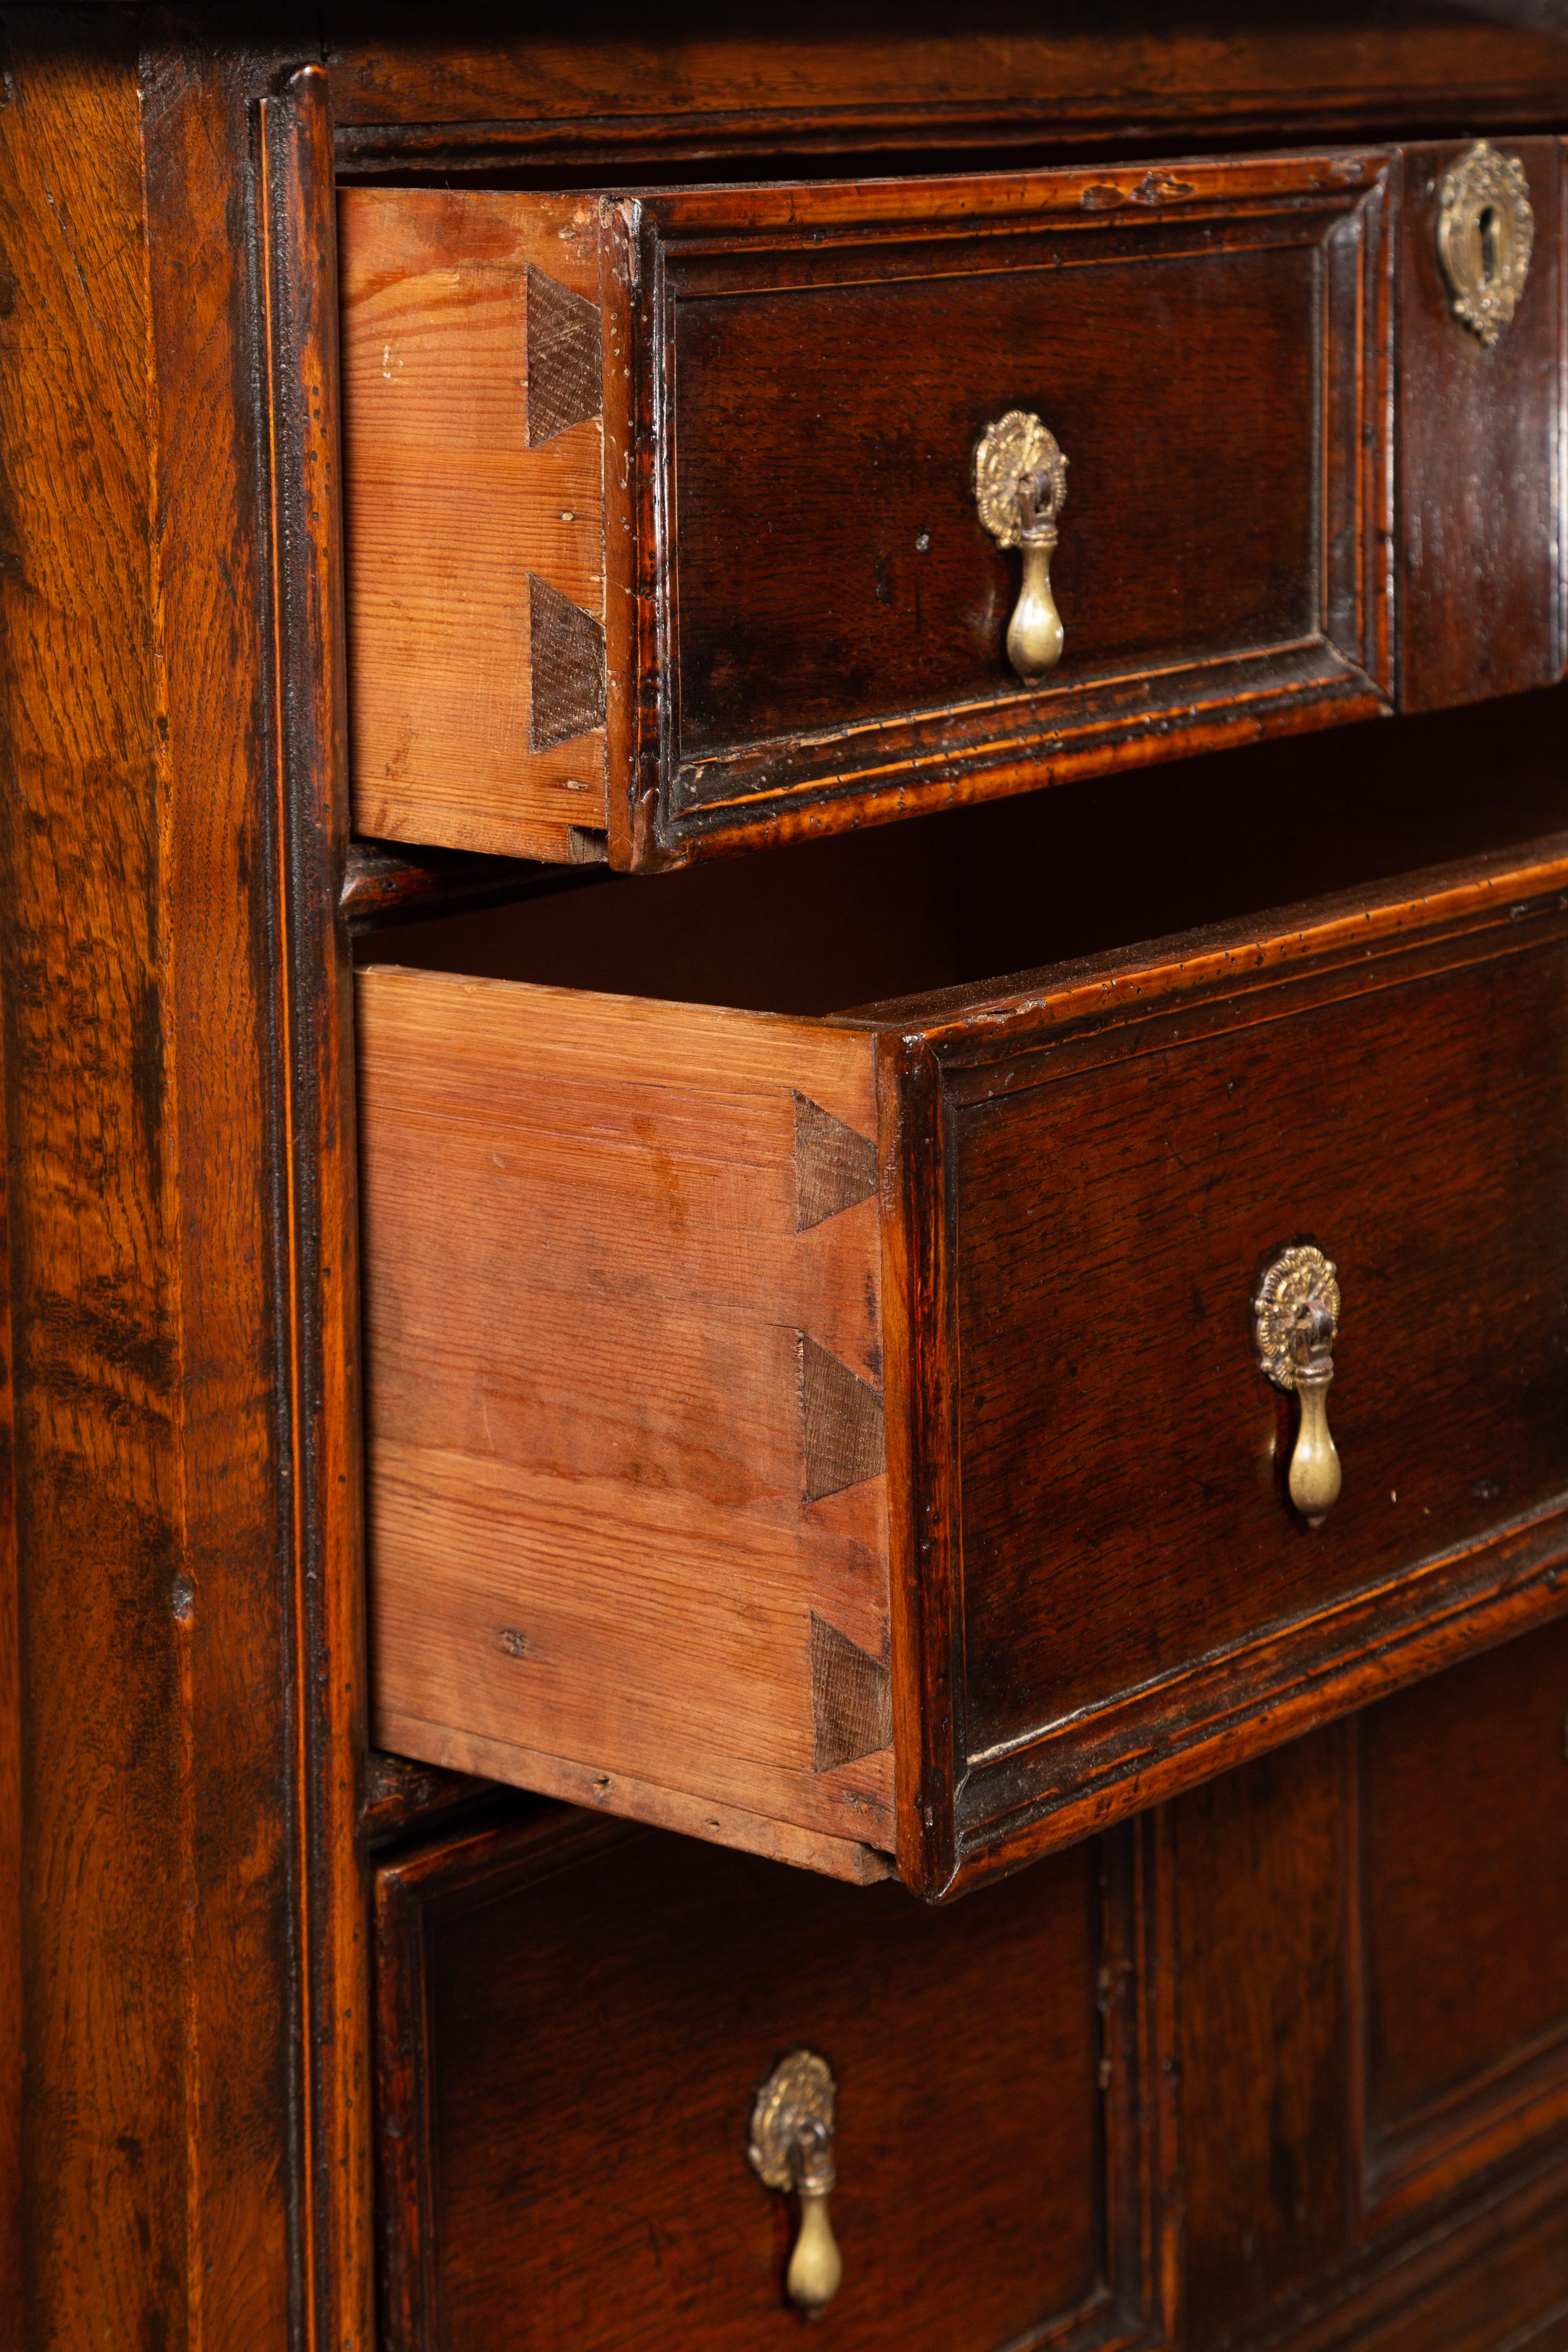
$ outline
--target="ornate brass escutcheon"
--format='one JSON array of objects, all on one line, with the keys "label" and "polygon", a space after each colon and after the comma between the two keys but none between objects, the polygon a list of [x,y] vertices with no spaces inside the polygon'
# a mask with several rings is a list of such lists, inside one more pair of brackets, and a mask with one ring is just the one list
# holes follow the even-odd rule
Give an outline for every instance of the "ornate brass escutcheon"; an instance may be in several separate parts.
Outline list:
[{"label": "ornate brass escutcheon", "polygon": [[1014,409],[990,425],[974,453],[974,493],[982,523],[1004,549],[1021,548],[1023,567],[1022,586],[1006,631],[1006,652],[1014,668],[1026,684],[1033,684],[1055,667],[1063,650],[1064,630],[1050,585],[1050,558],[1058,541],[1058,518],[1067,497],[1067,458],[1038,416]]},{"label": "ornate brass escutcheon", "polygon": [[786,2272],[785,2286],[792,2301],[809,2316],[817,2316],[837,2291],[842,2278],[842,2259],[828,2220],[827,2199],[837,2180],[834,2160],[836,2084],[826,2060],[804,2048],[785,2056],[756,2095],[747,2157],[756,2173],[770,2189],[797,2195],[801,2222]]},{"label": "ornate brass escutcheon", "polygon": [[1342,1300],[1334,1265],[1316,1247],[1304,1244],[1283,1248],[1267,1266],[1253,1303],[1259,1368],[1279,1389],[1296,1393],[1300,1410],[1289,1473],[1289,1491],[1292,1504],[1312,1528],[1318,1527],[1341,1493],[1342,1467],[1327,1421],[1326,1396],[1335,1374],[1331,1349],[1337,1332]]},{"label": "ornate brass escutcheon", "polygon": [[1437,250],[1454,315],[1490,348],[1513,318],[1529,270],[1535,227],[1525,173],[1519,161],[1498,153],[1483,139],[1447,173],[1438,190]]}]

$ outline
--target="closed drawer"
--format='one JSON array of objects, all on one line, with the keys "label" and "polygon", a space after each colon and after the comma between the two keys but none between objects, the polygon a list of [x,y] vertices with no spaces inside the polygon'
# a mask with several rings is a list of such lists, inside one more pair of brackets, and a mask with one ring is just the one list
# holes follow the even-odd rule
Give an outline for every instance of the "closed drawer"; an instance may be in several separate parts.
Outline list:
[{"label": "closed drawer", "polygon": [[[829,827],[1385,708],[1391,680],[1393,151],[1382,149],[975,177],[596,196],[352,188],[341,199],[355,820],[362,833],[554,858],[605,855],[618,866],[679,863],[705,849]],[[987,430],[1013,411],[1038,415],[1068,462],[1050,578],[1065,634],[1057,667],[1024,681],[1007,653],[1024,562],[983,526],[974,468]]]},{"label": "closed drawer", "polygon": [[[360,975],[373,1638],[378,1737],[387,1747],[856,1876],[890,1866],[930,1896],[1027,1859],[1552,1606],[1568,1475],[1567,859],[1555,843],[1529,866],[1439,875],[1415,896],[1361,898],[837,1020],[809,1021],[380,968]],[[1324,1367],[1289,1392],[1258,1370],[1257,1297],[1282,1250],[1310,1248],[1338,1268],[1327,1409],[1343,1486],[1308,1523],[1287,1486]]]},{"label": "closed drawer", "polygon": [[382,2317],[385,2352],[512,2352],[550,2342],[588,2352],[672,2352],[697,2340],[721,2352],[798,2344],[801,2325],[784,2293],[795,2203],[763,2187],[746,2159],[754,2099],[777,2062],[804,2046],[828,2066],[836,2087],[830,2217],[843,2267],[825,2323],[851,2352],[987,2352],[1047,2343],[1075,2352],[1162,2344],[1173,2210],[1163,2193],[1173,2165],[1152,1944],[1159,1885],[1149,1838],[1089,1842],[972,1906],[922,1913],[894,1888],[849,1889],[731,1853],[549,1809],[531,1820],[453,1838],[381,1870],[376,1889],[384,2268]]},{"label": "closed drawer", "polygon": [[1394,1696],[1358,1718],[1352,1757],[1359,1788],[1352,1816],[1355,1872],[1352,1991],[1363,2234],[1434,2204],[1505,2160],[1516,2160],[1568,2124],[1568,1622],[1559,1622]]}]

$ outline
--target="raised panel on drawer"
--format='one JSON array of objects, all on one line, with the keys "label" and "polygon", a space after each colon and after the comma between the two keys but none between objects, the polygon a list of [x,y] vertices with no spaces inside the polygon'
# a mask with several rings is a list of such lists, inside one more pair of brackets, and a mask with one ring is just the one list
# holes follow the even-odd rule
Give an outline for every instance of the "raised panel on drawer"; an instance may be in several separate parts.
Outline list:
[{"label": "raised panel on drawer", "polygon": [[784,2052],[805,2045],[827,2059],[837,2081],[837,2185],[830,2204],[845,2273],[824,2326],[847,2352],[991,2352],[1152,2345],[1165,2341],[1164,2060],[1151,1953],[1164,1900],[1152,1837],[1083,1844],[984,1902],[950,1914],[922,1911],[892,1887],[850,1890],[744,1857],[553,1810],[529,1822],[458,1838],[383,1869],[377,1893],[386,2352],[506,2352],[567,2344],[577,2352],[756,2352],[797,2342],[800,2323],[782,2292],[792,2216],[747,2168],[747,2133],[755,2091]]},{"label": "raised panel on drawer", "polygon": [[[863,1879],[892,1868],[935,1897],[1047,1851],[1508,1630],[1560,1611],[1568,1449],[1568,865],[1560,841],[1532,857],[943,995],[815,1021],[377,968],[361,974],[371,1594],[377,1737],[392,1748]],[[1342,1497],[1310,1528],[1286,1498],[1293,1408],[1258,1369],[1251,1301],[1272,1254],[1307,1238],[1336,1261],[1343,1300],[1330,1411],[1344,1465]]]},{"label": "raised panel on drawer", "polygon": [[1366,2205],[1369,2225],[1382,2225],[1568,2122],[1568,1623],[1540,1630],[1384,1702],[1358,1721],[1360,1797],[1358,2011]]},{"label": "raised panel on drawer", "polygon": [[[889,1448],[897,1530],[893,1590],[921,1662],[927,1807],[952,1822],[951,1867],[1017,1853],[1085,1806],[1166,1789],[1215,1743],[1247,1739],[1261,1707],[1275,1738],[1320,1717],[1330,1675],[1348,1686],[1458,1638],[1462,1594],[1521,1595],[1496,1538],[1520,1544],[1540,1610],[1551,1611],[1568,1473],[1568,954],[1560,881],[1509,887],[1449,927],[1439,891],[1395,919],[1384,957],[1353,921],[1316,971],[1289,967],[1318,933],[1304,924],[1283,962],[1258,943],[1208,964],[1195,944],[1173,943],[1162,980],[1144,953],[1052,1010],[1041,986],[985,1018],[911,1004],[895,1008],[902,1106],[911,1272],[893,1298],[917,1301],[910,1360],[915,1442],[902,1477]],[[1241,1381],[1258,1274],[1280,1244],[1305,1239],[1336,1261],[1343,1302],[1331,1411],[1346,1470],[1342,1498],[1311,1529],[1279,1500],[1291,1422],[1276,1391]]]},{"label": "raised panel on drawer", "polygon": [[[342,194],[345,451],[356,823],[378,835],[564,859],[597,828],[615,864],[657,866],[715,848],[886,816],[1189,749],[1384,710],[1390,678],[1390,152],[1348,151],[940,179],[641,193],[635,197],[351,188]],[[1070,465],[1055,581],[1068,635],[1059,667],[1026,689],[1004,651],[1019,566],[981,527],[973,489],[975,448],[992,420],[1019,405],[1045,417]]]}]

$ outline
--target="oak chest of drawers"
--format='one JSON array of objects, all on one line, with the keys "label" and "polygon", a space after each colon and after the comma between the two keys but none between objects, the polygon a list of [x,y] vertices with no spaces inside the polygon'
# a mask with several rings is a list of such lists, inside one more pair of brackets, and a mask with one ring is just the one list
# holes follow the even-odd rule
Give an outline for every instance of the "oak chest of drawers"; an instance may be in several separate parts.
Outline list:
[{"label": "oak chest of drawers", "polygon": [[847,2352],[1568,2352],[1564,1106],[1568,37],[1547,9],[1400,0],[1311,21],[1119,4],[1095,23],[847,5],[769,18],[364,4],[254,26],[195,5],[11,11],[0,78],[0,1080],[6,1293],[0,1326],[0,2305],[7,2343],[252,2352],[764,2352],[808,2314]]}]

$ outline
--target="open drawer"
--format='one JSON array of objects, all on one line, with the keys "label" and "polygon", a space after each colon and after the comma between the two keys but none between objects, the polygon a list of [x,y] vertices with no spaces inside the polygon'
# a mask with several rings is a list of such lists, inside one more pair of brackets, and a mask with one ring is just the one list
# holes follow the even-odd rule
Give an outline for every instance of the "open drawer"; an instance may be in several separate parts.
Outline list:
[{"label": "open drawer", "polygon": [[[921,179],[596,194],[350,187],[341,196],[344,436],[355,825],[364,835],[540,857],[655,867],[712,850],[844,825],[1385,709],[1391,683],[1393,150],[1381,148]],[[1009,624],[1031,562],[1046,567],[1065,635],[1013,659]],[[1037,417],[1065,467],[1028,441],[1035,555],[1015,543],[1023,415]]]},{"label": "open drawer", "polygon": [[[602,194],[350,187],[341,196],[344,443],[355,822],[362,834],[529,856],[648,867],[1401,707],[1427,709],[1548,684],[1564,666],[1561,142],[1540,137],[918,179]],[[1022,415],[1037,417],[1064,464],[1031,441],[1037,547],[1020,546],[1005,492]],[[1020,674],[1009,627],[1032,565],[1047,572],[1063,635],[1036,636]]]},{"label": "open drawer", "polygon": [[[1030,1858],[1568,1601],[1568,842],[1510,866],[1463,870],[1110,957],[831,1019],[807,1020],[380,967],[359,977],[374,1727],[384,1746],[854,1877],[890,1868],[932,1897]],[[1320,1441],[1324,1400],[1342,1484]]]}]

